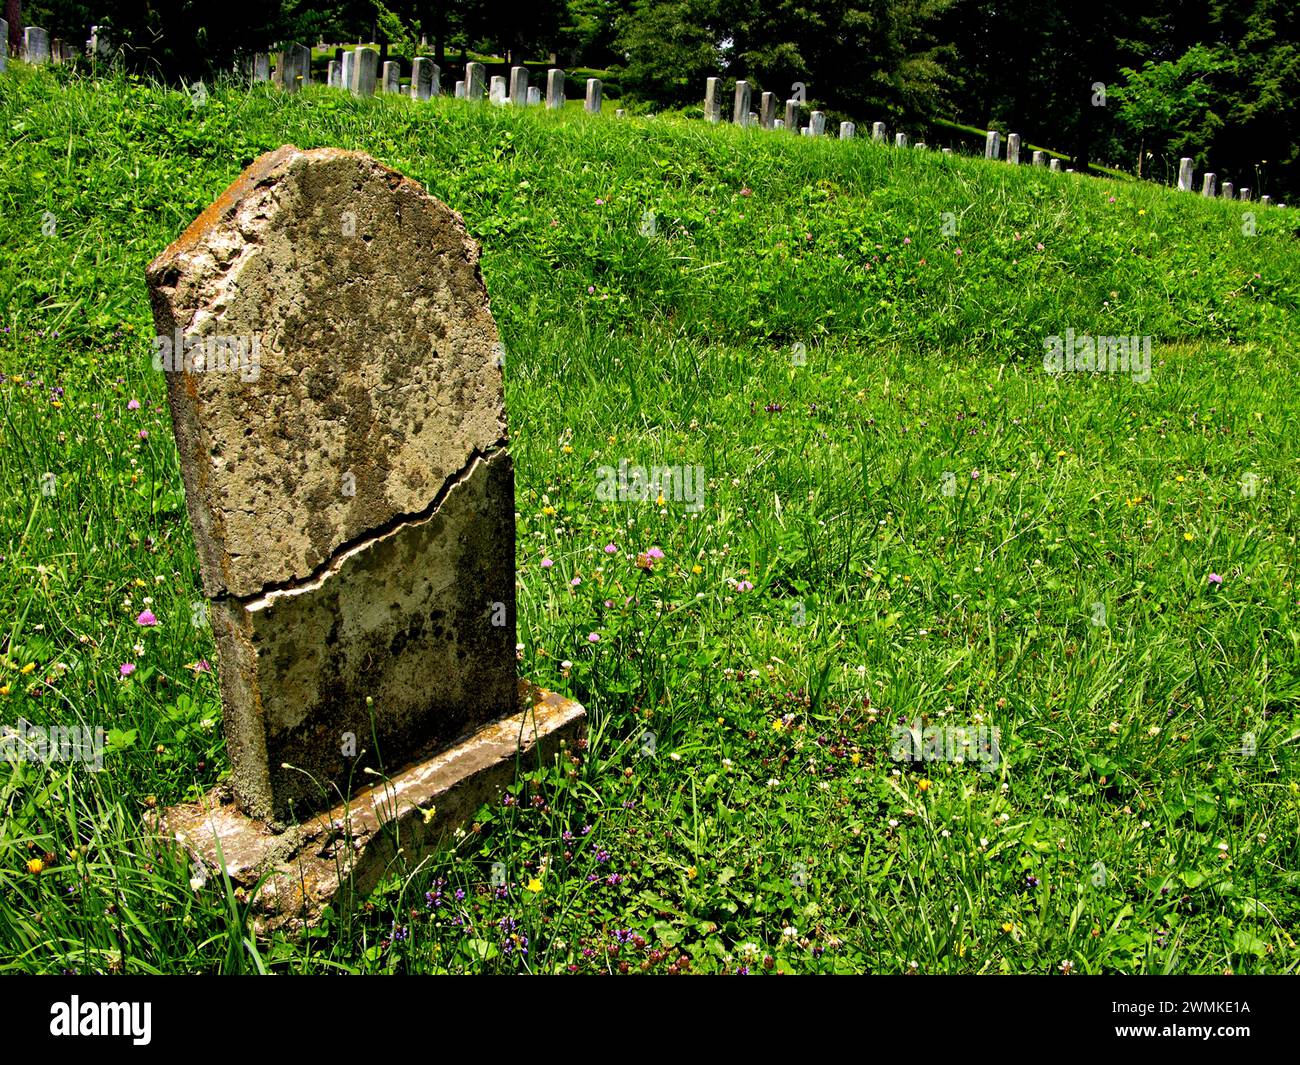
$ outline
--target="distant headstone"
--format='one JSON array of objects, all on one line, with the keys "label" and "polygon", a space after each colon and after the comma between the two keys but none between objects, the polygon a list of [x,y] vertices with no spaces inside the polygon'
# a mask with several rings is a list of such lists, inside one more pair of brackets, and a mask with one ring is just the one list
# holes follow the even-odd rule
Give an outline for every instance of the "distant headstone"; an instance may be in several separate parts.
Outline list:
[{"label": "distant headstone", "polygon": [[811,136],[811,131],[810,127],[804,127],[799,131],[801,136]]},{"label": "distant headstone", "polygon": [[839,136],[841,140],[853,139],[855,132],[855,124],[850,121],[841,121],[839,129]]},{"label": "distant headstone", "polygon": [[561,109],[564,103],[565,73],[561,68],[552,68],[548,70],[546,96],[546,108],[551,109]]},{"label": "distant headstone", "polygon": [[785,101],[784,110],[784,127],[793,133],[797,133],[799,128],[799,117],[801,104],[798,99],[791,98]]},{"label": "distant headstone", "polygon": [[927,146],[925,142],[921,141],[917,141],[912,147],[916,150],[926,150]]},{"label": "distant headstone", "polygon": [[1216,173],[1208,172],[1203,176],[1203,180],[1201,193],[1203,197],[1213,198],[1216,193]]},{"label": "distant headstone", "polygon": [[895,148],[906,148],[908,145],[908,139],[906,134],[902,132],[897,132],[895,138]]},{"label": "distant headstone", "polygon": [[357,47],[353,53],[354,59],[351,73],[352,75],[349,87],[353,94],[363,97],[371,97],[375,94],[378,71],[379,55],[378,50],[367,47]]},{"label": "distant headstone", "polygon": [[465,93],[465,98],[475,102],[484,100],[487,88],[487,75],[485,65],[479,62],[471,62],[466,64]]},{"label": "distant headstone", "polygon": [[602,102],[602,84],[600,80],[595,78],[588,78],[586,84],[585,109],[587,113],[600,114]]},{"label": "distant headstone", "polygon": [[942,154],[953,154],[953,149],[944,147],[942,150]]},{"label": "distant headstone", "polygon": [[526,99],[527,106],[537,106],[541,104],[541,89],[537,86],[529,86],[527,90]]},{"label": "distant headstone", "polygon": [[825,127],[825,113],[818,110],[813,110],[810,115],[809,126],[810,131],[809,135],[813,137],[819,137],[824,135]]},{"label": "distant headstone", "polygon": [[1000,159],[1001,139],[1000,132],[991,130],[986,132],[985,159]]},{"label": "distant headstone", "polygon": [[1049,167],[1050,171],[1057,172],[1061,171],[1061,160],[1057,158],[1050,159]]},{"label": "distant headstone", "polygon": [[1231,182],[1223,182],[1221,188],[1221,195],[1223,199],[1228,200],[1234,199],[1234,184]]},{"label": "distant headstone", "polygon": [[432,59],[425,57],[417,57],[412,61],[411,90],[411,97],[416,100],[424,101],[441,94],[440,81],[440,69]]},{"label": "distant headstone", "polygon": [[[90,55],[94,58],[105,58],[111,55],[112,49],[106,29],[97,25],[92,25],[90,31],[90,38],[87,44]],[[268,77],[260,80],[269,80],[269,57],[268,60]]]},{"label": "distant headstone", "polygon": [[356,56],[354,50],[345,50],[340,59],[339,87],[352,92]]},{"label": "distant headstone", "polygon": [[277,53],[275,83],[288,92],[296,92],[302,87],[310,84],[310,72],[311,50],[303,46],[289,43],[281,52]]},{"label": "distant headstone", "polygon": [[785,128],[785,124],[784,119],[780,118],[775,119],[773,125],[773,129],[780,130]]},{"label": "distant headstone", "polygon": [[1242,187],[1239,192],[1239,199],[1242,201],[1251,201],[1251,189],[1247,187]]},{"label": "distant headstone", "polygon": [[465,99],[465,82],[462,80],[455,80],[453,87],[453,98],[460,99]]},{"label": "distant headstone", "polygon": [[[284,147],[260,157],[146,270],[156,332],[154,363],[164,373],[185,496],[220,663],[220,691],[233,803],[224,787],[162,814],[166,831],[246,890],[266,876],[256,904],[294,913],[318,909],[348,876],[358,892],[372,890],[401,851],[415,862],[483,803],[497,803],[521,764],[551,764],[562,738],[575,743],[582,709],[520,685],[516,674],[515,505],[497,333],[479,269],[480,253],[460,217],[414,182],[358,152]],[[549,753],[528,751],[551,735]]]},{"label": "distant headstone", "polygon": [[759,123],[759,113],[750,110],[748,117],[747,124],[748,128],[757,128]]},{"label": "distant headstone", "polygon": [[882,122],[874,122],[872,128],[872,137],[873,141],[882,142],[886,142],[886,125]]},{"label": "distant headstone", "polygon": [[1187,157],[1180,158],[1179,171],[1177,181],[1177,188],[1181,191],[1188,192],[1192,190],[1194,159]]},{"label": "distant headstone", "polygon": [[327,76],[326,83],[327,87],[334,88],[338,86],[340,74],[340,63],[336,60],[329,60],[327,63]]},{"label": "distant headstone", "polygon": [[24,28],[22,59],[26,62],[33,65],[41,65],[50,63],[51,59],[49,35],[45,29],[34,26],[28,26]]},{"label": "distant headstone", "polygon": [[1261,195],[1258,202],[1262,205],[1272,205],[1272,200],[1271,196],[1267,195]]},{"label": "distant headstone", "polygon": [[1046,152],[1041,150],[1034,150],[1032,157],[1032,165],[1035,167],[1043,167],[1047,165],[1047,161]]},{"label": "distant headstone", "polygon": [[56,65],[62,65],[64,58],[64,43],[62,39],[58,38],[52,38],[50,46],[52,63]]},{"label": "distant headstone", "polygon": [[1020,135],[1016,133],[1010,133],[1007,139],[1007,162],[1012,165],[1019,165],[1021,140]]},{"label": "distant headstone", "polygon": [[489,95],[489,102],[495,104],[501,105],[509,102],[506,78],[503,76],[492,76],[490,80]]},{"label": "distant headstone", "polygon": [[513,66],[510,71],[509,93],[510,101],[514,106],[521,107],[527,106],[528,102],[529,72],[525,66]]},{"label": "distant headstone", "polygon": [[750,112],[750,87],[747,81],[738,80],[735,86],[733,116],[733,123],[740,126],[747,125]]},{"label": "distant headstone", "polygon": [[704,104],[704,110],[705,120],[711,123],[717,123],[721,121],[721,79],[717,77],[708,77],[706,81],[706,94]]},{"label": "distant headstone", "polygon": [[382,67],[382,87],[381,91],[387,94],[400,94],[400,63],[396,61],[385,61]]},{"label": "distant headstone", "polygon": [[763,92],[760,99],[759,124],[764,130],[771,130],[775,128],[775,124],[777,108],[777,101],[776,94],[771,92]]}]

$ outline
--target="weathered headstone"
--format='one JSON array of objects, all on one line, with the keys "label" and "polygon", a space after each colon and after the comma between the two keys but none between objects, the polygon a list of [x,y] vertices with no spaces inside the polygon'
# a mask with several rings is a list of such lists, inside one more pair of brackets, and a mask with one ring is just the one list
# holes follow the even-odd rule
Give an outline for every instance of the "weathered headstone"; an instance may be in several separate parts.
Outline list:
[{"label": "weathered headstone", "polygon": [[582,708],[520,685],[516,677],[513,471],[508,446],[497,334],[478,267],[479,251],[458,216],[414,183],[360,153],[286,146],[260,157],[146,270],[156,328],[155,365],[164,370],[186,496],[216,645],[234,805],[221,787],[201,802],[165,811],[161,824],[210,865],[220,864],[246,890],[268,872],[260,902],[285,917],[319,910],[349,873],[357,890],[374,888],[402,846],[411,861],[513,778],[517,759],[541,743],[576,737]]},{"label": "weathered headstone", "polygon": [[747,125],[750,112],[750,86],[746,80],[738,80],[735,85],[733,115],[734,125],[743,126]]},{"label": "weathered headstone", "polygon": [[515,66],[510,69],[509,82],[509,95],[510,101],[515,107],[527,107],[528,99],[529,76],[527,68],[520,66]]},{"label": "weathered headstone", "polygon": [[385,61],[382,67],[382,86],[381,91],[388,94],[400,94],[400,63],[396,61]]},{"label": "weathered headstone", "polygon": [[1000,132],[991,130],[986,132],[985,159],[996,159],[1000,158],[1001,139]]},{"label": "weathered headstone", "polygon": [[[89,52],[92,58],[105,58],[109,56],[112,50],[110,41],[106,30],[98,25],[92,25],[90,29],[90,38],[87,43]],[[269,80],[269,59],[268,62],[268,78],[261,80]]]},{"label": "weathered headstone", "polygon": [[792,98],[785,101],[784,112],[784,126],[787,130],[797,133],[799,128],[799,117],[801,106],[799,99]]},{"label": "weathered headstone", "polygon": [[926,150],[927,146],[925,142],[921,141],[917,141],[912,147],[916,150]]},{"label": "weathered headstone", "polygon": [[901,132],[897,132],[895,138],[895,146],[898,148],[906,148],[908,144],[907,134]]},{"label": "weathered headstone", "polygon": [[51,58],[52,63],[56,65],[62,65],[64,58],[64,43],[61,38],[52,38],[50,46]]},{"label": "weathered headstone", "polygon": [[1242,187],[1239,192],[1239,199],[1242,201],[1249,201],[1251,198],[1251,189],[1247,187]]},{"label": "weathered headstone", "polygon": [[621,119],[626,117],[626,110],[618,107],[615,111],[615,119]]},{"label": "weathered headstone", "polygon": [[1201,193],[1203,197],[1213,198],[1216,193],[1216,173],[1208,172],[1203,176],[1203,180]]},{"label": "weathered headstone", "polygon": [[873,123],[872,130],[872,140],[878,142],[886,142],[886,124],[878,121]]},{"label": "weathered headstone", "polygon": [[1261,195],[1258,202],[1262,205],[1272,205],[1272,200],[1271,196],[1267,195]]},{"label": "weathered headstone", "polygon": [[1059,172],[1061,169],[1061,160],[1057,158],[1050,159],[1049,170],[1055,172]]},{"label": "weathered headstone", "polygon": [[551,109],[559,109],[563,107],[565,96],[565,72],[559,68],[552,68],[548,70],[546,96],[546,108]]},{"label": "weathered headstone", "polygon": [[1180,159],[1179,170],[1177,181],[1177,187],[1179,191],[1189,192],[1192,188],[1194,160],[1189,157],[1184,157]]},{"label": "weathered headstone", "polygon": [[1020,135],[1016,133],[1010,133],[1007,139],[1007,162],[1012,165],[1019,165],[1021,140]]},{"label": "weathered headstone", "polygon": [[41,65],[50,63],[51,58],[50,47],[50,39],[46,29],[34,26],[28,26],[24,28],[22,59],[26,62],[33,65]]},{"label": "weathered headstone", "polygon": [[766,130],[771,130],[775,128],[777,101],[775,92],[763,92],[760,98],[759,125]]},{"label": "weathered headstone", "polygon": [[1234,184],[1231,182],[1224,182],[1221,187],[1221,194],[1223,199],[1228,200],[1232,200],[1234,197]]},{"label": "weathered headstone", "polygon": [[440,79],[440,69],[432,59],[425,57],[416,57],[412,62],[412,71],[410,91],[412,99],[424,101],[441,94]]},{"label": "weathered headstone", "polygon": [[289,43],[281,52],[277,53],[275,83],[287,92],[296,92],[302,87],[310,84],[310,72],[311,50],[303,46]]},{"label": "weathered headstone", "polygon": [[950,148],[944,147],[946,148],[941,149],[942,154],[953,154],[953,150]]},{"label": "weathered headstone", "polygon": [[354,50],[348,50],[343,53],[340,62],[340,87],[351,92],[353,81],[356,57]]},{"label": "weathered headstone", "polygon": [[458,99],[464,99],[466,94],[465,83],[463,80],[455,80],[453,87],[453,98]]},{"label": "weathered headstone", "polygon": [[349,87],[353,94],[364,97],[371,97],[375,94],[379,60],[378,50],[367,47],[359,47],[354,50],[351,81]]},{"label": "weathered headstone", "polygon": [[706,94],[704,104],[704,112],[705,120],[711,123],[717,123],[721,121],[721,79],[717,77],[708,77],[706,81]]},{"label": "weathered headstone", "polygon": [[784,119],[780,118],[774,119],[773,128],[776,130],[780,130],[785,128],[785,124]]},{"label": "weathered headstone", "polygon": [[526,99],[526,103],[529,107],[541,105],[541,89],[537,86],[529,86],[527,90]]},{"label": "weathered headstone", "polygon": [[507,84],[504,76],[492,76],[490,80],[489,95],[489,102],[494,104],[501,105],[508,103],[509,99],[507,91]]},{"label": "weathered headstone", "polygon": [[338,86],[340,74],[340,63],[336,60],[329,60],[327,63],[327,74],[326,83],[327,87],[334,88]]},{"label": "weathered headstone", "polygon": [[810,136],[817,137],[824,135],[825,129],[825,116],[824,112],[817,110],[811,111],[809,122]]},{"label": "weathered headstone", "polygon": [[1047,161],[1046,152],[1041,150],[1034,150],[1032,157],[1032,165],[1035,167],[1043,167],[1047,165]]},{"label": "weathered headstone", "polygon": [[811,136],[811,127],[804,127],[799,131],[801,136]]},{"label": "weathered headstone", "polygon": [[588,78],[586,84],[585,109],[587,113],[600,113],[602,101],[602,84],[600,80],[595,78]]},{"label": "weathered headstone", "polygon": [[487,85],[487,75],[485,65],[479,62],[471,62],[466,64],[465,93],[465,98],[475,102],[480,102],[485,98]]},{"label": "weathered headstone", "polygon": [[839,129],[839,136],[841,140],[853,139],[855,132],[855,124],[850,121],[841,121]]}]

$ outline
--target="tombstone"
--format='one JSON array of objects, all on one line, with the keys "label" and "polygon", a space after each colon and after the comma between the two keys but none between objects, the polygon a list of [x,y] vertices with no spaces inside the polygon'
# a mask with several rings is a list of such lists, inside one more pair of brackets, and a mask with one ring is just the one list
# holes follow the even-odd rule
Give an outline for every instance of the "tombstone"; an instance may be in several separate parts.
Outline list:
[{"label": "tombstone", "polygon": [[850,121],[841,121],[839,129],[839,139],[844,140],[854,139],[856,125]]},{"label": "tombstone", "polygon": [[1259,203],[1266,206],[1272,204],[1272,200],[1271,196],[1267,195],[1262,195],[1259,199]]},{"label": "tombstone", "polygon": [[546,108],[551,109],[559,109],[563,107],[564,101],[565,75],[564,70],[557,68],[548,69],[546,96]]},{"label": "tombstone", "polygon": [[396,61],[385,61],[382,68],[381,92],[392,94],[400,93],[400,63]]},{"label": "tombstone", "polygon": [[750,87],[747,81],[738,80],[735,86],[733,116],[734,125],[743,126],[747,124],[750,111]]},{"label": "tombstone", "polygon": [[[107,58],[111,53],[112,47],[106,30],[97,25],[92,25],[90,31],[91,37],[87,43],[89,52],[92,58]],[[268,60],[268,72],[269,70],[269,58]]]},{"label": "tombstone", "polygon": [[352,92],[352,87],[355,68],[355,51],[348,50],[343,53],[340,63],[340,82],[339,87]]},{"label": "tombstone", "polygon": [[460,99],[464,99],[466,94],[465,91],[465,82],[462,80],[455,80],[453,87],[453,98]]},{"label": "tombstone", "polygon": [[908,144],[907,135],[902,132],[898,132],[895,137],[895,148],[906,148]]},{"label": "tombstone", "polygon": [[1178,190],[1186,192],[1191,191],[1193,180],[1193,173],[1194,159],[1187,157],[1180,158],[1177,186]]},{"label": "tombstone", "polygon": [[602,84],[600,80],[595,78],[588,78],[586,84],[585,109],[587,113],[599,114],[601,109],[602,95]]},{"label": "tombstone", "polygon": [[787,99],[785,102],[784,113],[784,127],[793,133],[797,133],[799,128],[799,115],[801,107],[800,101],[796,99]]},{"label": "tombstone", "polygon": [[511,67],[509,78],[509,95],[510,101],[515,107],[527,107],[528,97],[529,75],[527,69],[522,66]]},{"label": "tombstone", "polygon": [[1032,165],[1035,167],[1044,167],[1047,163],[1047,159],[1045,151],[1039,150],[1034,150],[1032,157]]},{"label": "tombstone", "polygon": [[1066,168],[1065,173],[1069,173],[1072,174],[1076,171],[1072,168]]},{"label": "tombstone", "polygon": [[28,26],[24,29],[22,59],[27,63],[34,65],[41,65],[50,63],[51,57],[49,35],[45,29],[34,26]]},{"label": "tombstone", "polygon": [[1223,199],[1228,200],[1232,200],[1234,197],[1234,186],[1232,182],[1224,182],[1221,187],[1221,194]]},{"label": "tombstone", "polygon": [[1059,172],[1061,169],[1061,160],[1057,158],[1050,159],[1049,170],[1053,172]]},{"label": "tombstone", "polygon": [[721,119],[721,79],[716,77],[708,77],[706,81],[706,94],[704,104],[704,112],[705,120],[711,123],[719,123]]},{"label": "tombstone", "polygon": [[1012,165],[1019,165],[1021,139],[1019,134],[1015,133],[1010,133],[1007,139],[1007,162]]},{"label": "tombstone", "polygon": [[336,60],[329,60],[327,64],[327,78],[326,83],[327,87],[333,88],[338,87],[340,72],[340,63]]},{"label": "tombstone", "polygon": [[884,143],[886,140],[886,127],[884,122],[874,122],[872,128],[872,140],[878,142]]},{"label": "tombstone", "polygon": [[1000,159],[1001,139],[1000,132],[991,130],[986,132],[985,159]]},{"label": "tombstone", "polygon": [[942,154],[948,155],[953,154],[953,150],[950,148],[944,147],[946,148],[941,149]]},{"label": "tombstone", "polygon": [[514,477],[507,435],[498,336],[478,267],[479,251],[459,216],[415,183],[359,152],[286,146],[260,157],[145,271],[159,340],[180,342],[180,365],[158,344],[154,364],[164,372],[187,504],[220,665],[220,691],[231,778],[198,801],[164,810],[155,826],[249,893],[264,874],[254,916],[266,928],[312,921],[343,887],[366,893],[391,874],[399,847],[412,866],[484,803],[497,806],[518,765],[551,765],[562,743],[576,744],[586,715],[580,706],[518,681],[516,670]]},{"label": "tombstone", "polygon": [[410,90],[412,99],[423,101],[429,100],[431,97],[440,95],[440,69],[432,59],[425,57],[416,57],[412,63],[412,73]]},{"label": "tombstone", "polygon": [[50,46],[52,64],[61,65],[64,61],[64,42],[59,38],[52,38]]},{"label": "tombstone", "polygon": [[810,113],[810,121],[809,126],[810,132],[809,136],[816,137],[823,136],[825,131],[825,115],[823,111],[815,110]]},{"label": "tombstone", "polygon": [[1203,176],[1203,180],[1201,193],[1203,197],[1214,198],[1216,191],[1216,174],[1209,172]]},{"label": "tombstone", "polygon": [[1251,198],[1251,189],[1247,187],[1242,187],[1239,192],[1239,197],[1240,201],[1249,201]]},{"label": "tombstone", "polygon": [[760,98],[759,126],[767,131],[775,128],[777,102],[775,93],[770,92],[763,92]]},{"label": "tombstone", "polygon": [[919,150],[926,150],[927,146],[925,142],[919,141],[913,145],[914,149]]},{"label": "tombstone", "polygon": [[310,84],[310,69],[311,53],[309,48],[295,44],[288,44],[282,52],[277,53],[275,81],[286,92],[296,92],[302,87]]},{"label": "tombstone", "polygon": [[541,89],[537,86],[529,86],[527,90],[526,101],[527,106],[539,106],[541,103]]},{"label": "tombstone", "polygon": [[478,103],[483,100],[486,94],[487,80],[486,68],[484,64],[477,62],[466,63],[465,92],[465,98]]},{"label": "tombstone", "polygon": [[785,124],[784,119],[780,118],[774,119],[773,128],[776,130],[780,130],[785,128]]},{"label": "tombstone", "polygon": [[372,97],[376,90],[376,81],[378,72],[379,54],[377,50],[367,47],[357,47],[353,53],[354,57],[349,88],[353,94],[363,97]]},{"label": "tombstone", "polygon": [[489,97],[489,102],[494,104],[501,105],[509,103],[506,78],[503,76],[492,76],[490,80]]},{"label": "tombstone", "polygon": [[799,131],[801,136],[811,136],[811,131],[810,127],[804,127]]}]

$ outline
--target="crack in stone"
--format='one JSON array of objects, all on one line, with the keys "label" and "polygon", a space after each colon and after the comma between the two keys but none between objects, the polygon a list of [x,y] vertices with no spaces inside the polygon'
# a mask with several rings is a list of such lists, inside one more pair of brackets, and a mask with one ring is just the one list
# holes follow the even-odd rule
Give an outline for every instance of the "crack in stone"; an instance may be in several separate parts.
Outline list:
[{"label": "crack in stone", "polygon": [[465,482],[481,462],[487,461],[507,449],[507,439],[503,436],[484,449],[474,447],[464,465],[445,479],[442,486],[428,505],[418,512],[399,514],[341,544],[308,575],[265,584],[258,592],[241,595],[223,594],[213,598],[213,602],[230,602],[253,608],[264,606],[278,596],[297,594],[317,589],[329,575],[337,571],[348,557],[406,526],[422,524],[437,514],[453,489]]}]

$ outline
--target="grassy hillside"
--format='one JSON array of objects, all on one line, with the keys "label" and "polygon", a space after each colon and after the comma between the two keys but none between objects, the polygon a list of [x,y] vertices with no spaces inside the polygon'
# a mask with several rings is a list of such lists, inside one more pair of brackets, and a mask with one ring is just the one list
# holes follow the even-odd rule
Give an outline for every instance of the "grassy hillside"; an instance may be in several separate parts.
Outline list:
[{"label": "grassy hillside", "polygon": [[[965,158],[664,119],[630,120],[309,92],[211,88],[205,101],[132,81],[77,81],[13,64],[0,83],[7,148],[0,158],[0,557],[0,722],[99,723],[112,730],[105,771],[29,763],[0,769],[0,966],[25,971],[444,970],[1026,972],[1295,971],[1300,879],[1300,627],[1296,621],[1296,351],[1300,274],[1292,212]],[[190,607],[202,597],[160,375],[154,373],[143,268],[255,155],[284,143],[361,149],[418,180],[461,213],[483,248],[483,271],[506,348],[507,403],[517,472],[519,627],[524,675],[583,700],[593,715],[589,748],[571,763],[531,776],[432,864],[395,870],[386,888],[302,940],[253,943],[242,928],[245,904],[153,844],[141,824],[148,809],[199,795],[226,772],[211,633]],[[1045,340],[1075,334],[1151,337],[1150,377],[1044,371]],[[891,759],[896,724],[998,727],[998,765]],[[602,466],[701,466],[704,503],[600,500]],[[487,883],[496,861],[509,869],[504,891]]]}]

